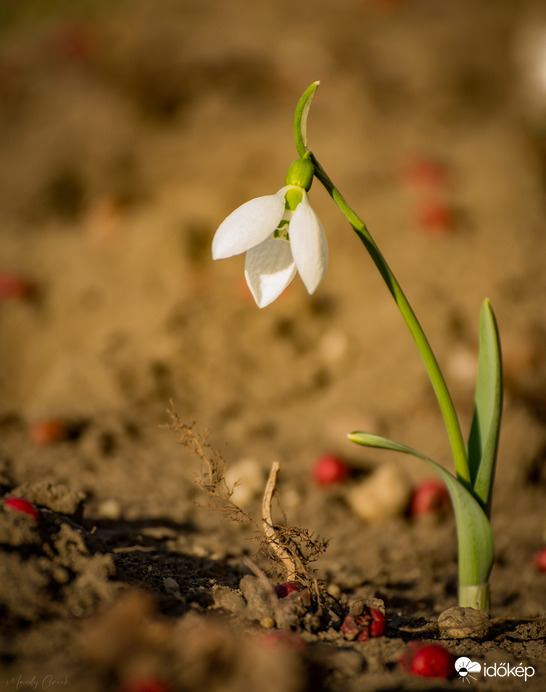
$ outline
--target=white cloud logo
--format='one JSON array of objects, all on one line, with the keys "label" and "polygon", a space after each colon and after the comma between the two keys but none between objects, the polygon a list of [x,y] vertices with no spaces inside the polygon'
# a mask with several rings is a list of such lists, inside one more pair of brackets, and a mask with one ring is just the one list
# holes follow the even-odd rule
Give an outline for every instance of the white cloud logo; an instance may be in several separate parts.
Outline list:
[{"label": "white cloud logo", "polygon": [[472,673],[481,673],[481,664],[478,662],[474,662],[470,659],[466,657],[461,657],[456,660],[455,665],[455,669],[461,679],[465,682],[470,683],[470,679],[474,680],[477,679]]}]

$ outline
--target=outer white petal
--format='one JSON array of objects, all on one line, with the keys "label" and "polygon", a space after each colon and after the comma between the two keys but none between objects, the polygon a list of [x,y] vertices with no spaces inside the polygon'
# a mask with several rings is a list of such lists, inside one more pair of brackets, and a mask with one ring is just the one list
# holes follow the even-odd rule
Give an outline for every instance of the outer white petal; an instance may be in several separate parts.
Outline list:
[{"label": "outer white petal", "polygon": [[261,309],[275,300],[289,284],[296,274],[296,267],[292,255],[289,242],[281,238],[268,237],[265,241],[247,252],[245,263],[245,274],[248,285],[257,304]]},{"label": "outer white petal", "polygon": [[312,295],[326,274],[328,262],[328,249],[326,236],[322,224],[310,205],[305,191],[301,202],[294,211],[289,228],[290,243],[294,260],[298,271],[307,290]]},{"label": "outer white petal", "polygon": [[284,192],[286,188],[282,188],[275,194],[255,198],[239,207],[224,220],[215,233],[212,244],[212,253],[213,259],[222,259],[243,253],[262,242],[275,230],[283,215],[285,206]]}]

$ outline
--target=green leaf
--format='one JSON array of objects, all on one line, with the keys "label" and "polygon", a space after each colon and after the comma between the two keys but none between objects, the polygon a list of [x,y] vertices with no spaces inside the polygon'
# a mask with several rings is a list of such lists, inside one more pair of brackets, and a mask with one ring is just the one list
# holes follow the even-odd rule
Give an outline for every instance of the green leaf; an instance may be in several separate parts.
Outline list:
[{"label": "green leaf", "polygon": [[428,463],[442,478],[445,483],[451,498],[455,514],[457,529],[459,560],[459,587],[465,587],[477,586],[487,583],[494,559],[494,540],[489,520],[481,506],[473,496],[454,476],[435,461],[423,454],[407,446],[377,435],[361,431],[349,433],[348,438],[355,443],[368,447],[385,449],[414,456]]},{"label": "green leaf", "polygon": [[475,408],[468,441],[468,453],[473,493],[488,515],[490,513],[492,490],[494,479],[502,410],[503,387],[502,380],[502,365],[500,341],[497,325],[489,300],[485,300],[482,306],[480,318],[478,373],[475,396]]}]

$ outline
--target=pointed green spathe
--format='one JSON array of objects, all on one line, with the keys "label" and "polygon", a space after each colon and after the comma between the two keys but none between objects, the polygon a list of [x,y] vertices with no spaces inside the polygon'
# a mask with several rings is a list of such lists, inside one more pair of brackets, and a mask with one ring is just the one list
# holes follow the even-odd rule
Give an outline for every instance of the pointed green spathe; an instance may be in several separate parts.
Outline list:
[{"label": "pointed green spathe", "polygon": [[305,157],[306,153],[310,151],[307,133],[307,119],[313,97],[320,84],[320,81],[315,81],[307,88],[300,98],[296,108],[294,123],[294,134],[296,146],[298,153],[301,158]]}]

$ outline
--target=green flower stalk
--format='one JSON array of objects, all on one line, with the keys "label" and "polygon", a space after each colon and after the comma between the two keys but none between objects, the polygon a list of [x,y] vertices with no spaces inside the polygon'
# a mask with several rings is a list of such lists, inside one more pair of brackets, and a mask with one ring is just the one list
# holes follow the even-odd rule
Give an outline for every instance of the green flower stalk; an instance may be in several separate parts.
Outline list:
[{"label": "green flower stalk", "polygon": [[245,273],[250,288],[259,307],[264,307],[276,299],[298,272],[310,294],[314,292],[324,276],[328,262],[328,249],[323,227],[309,203],[307,194],[315,177],[321,182],[362,242],[385,282],[419,350],[438,401],[450,444],[455,470],[454,475],[435,461],[415,449],[370,432],[354,431],[347,436],[354,442],[364,446],[395,451],[421,459],[433,467],[445,482],[451,497],[456,518],[459,562],[459,605],[489,611],[489,577],[494,559],[494,541],[489,518],[490,514],[502,408],[502,371],[499,332],[489,300],[484,300],[480,316],[478,373],[475,396],[475,409],[467,444],[464,439],[452,399],[436,358],[421,326],[398,281],[364,223],[345,200],[310,149],[307,133],[308,112],[319,82],[314,82],[304,92],[296,108],[294,123],[295,144],[300,158],[291,165],[283,187],[275,194],[257,198],[244,204],[229,215],[216,231],[212,247],[213,259],[222,259],[246,252]]},{"label": "green flower stalk", "polygon": [[396,451],[416,457],[431,465],[445,482],[453,503],[457,527],[459,566],[459,605],[490,611],[489,579],[495,552],[490,520],[492,493],[498,446],[502,406],[502,367],[499,334],[494,314],[488,299],[483,302],[480,318],[479,360],[474,413],[468,441],[466,446],[452,399],[436,358],[421,326],[399,283],[364,223],[348,204],[311,151],[307,135],[307,119],[311,102],[320,82],[313,82],[303,94],[296,109],[294,127],[296,147],[301,158],[312,160],[316,178],[321,182],[359,237],[384,280],[415,342],[423,360],[438,401],[449,439],[455,468],[455,476],[431,458],[407,446],[369,432],[357,431],[348,434],[349,439],[360,445]]}]

